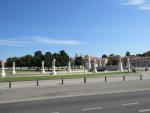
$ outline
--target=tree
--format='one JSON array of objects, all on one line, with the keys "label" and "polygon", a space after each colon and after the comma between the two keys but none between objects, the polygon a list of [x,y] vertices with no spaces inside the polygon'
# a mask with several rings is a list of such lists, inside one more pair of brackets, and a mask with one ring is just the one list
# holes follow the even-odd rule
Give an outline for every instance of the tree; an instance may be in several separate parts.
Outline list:
[{"label": "tree", "polygon": [[143,54],[136,54],[137,57],[143,57]]},{"label": "tree", "polygon": [[115,55],[113,56],[109,56],[108,59],[109,60],[107,64],[109,66],[110,65],[114,65],[112,66],[118,65],[119,61],[119,55]]},{"label": "tree", "polygon": [[126,56],[131,56],[130,52],[128,50],[126,53]]},{"label": "tree", "polygon": [[6,62],[6,67],[12,67],[12,64],[14,60],[13,58],[9,57]]},{"label": "tree", "polygon": [[148,52],[143,53],[143,56],[147,57],[150,56],[150,51],[146,51]]},{"label": "tree", "polygon": [[105,54],[101,56],[103,57],[101,58],[105,58],[109,57]]},{"label": "tree", "polygon": [[114,57],[116,55],[114,54],[110,54],[109,57]]},{"label": "tree", "polygon": [[83,65],[83,61],[84,63],[83,58],[82,56],[79,56],[75,58],[75,64],[74,62],[75,66],[79,66],[78,67],[82,65]]},{"label": "tree", "polygon": [[44,56],[41,51],[36,51],[34,55],[34,66],[37,67],[37,70],[40,66],[41,68],[41,63],[44,59]]},{"label": "tree", "polygon": [[58,53],[60,53],[60,64],[62,68],[65,66],[67,66],[69,59],[69,55],[63,50],[62,50]]},{"label": "tree", "polygon": [[58,53],[54,53],[53,55],[56,60],[56,66],[59,67],[61,66],[61,61],[60,54]]},{"label": "tree", "polygon": [[20,62],[21,64],[20,57],[11,57],[13,58],[9,57],[6,62],[6,66],[8,67],[12,67],[13,66],[13,62],[17,63],[16,64],[16,67],[21,67],[21,66]]},{"label": "tree", "polygon": [[52,67],[52,64],[53,56],[51,52],[46,52],[45,55],[45,65],[48,69],[49,71],[50,67]]},{"label": "tree", "polygon": [[33,65],[34,59],[32,55],[27,55],[23,57],[22,56],[22,60],[24,67],[31,67],[35,65]]}]

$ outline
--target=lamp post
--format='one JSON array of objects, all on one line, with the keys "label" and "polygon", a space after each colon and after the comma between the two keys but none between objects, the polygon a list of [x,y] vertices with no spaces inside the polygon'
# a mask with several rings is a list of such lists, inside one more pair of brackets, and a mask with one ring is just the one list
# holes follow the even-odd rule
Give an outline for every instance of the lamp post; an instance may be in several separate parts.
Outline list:
[{"label": "lamp post", "polygon": [[84,68],[84,83],[86,83],[86,79],[85,70],[85,59],[83,60]]}]

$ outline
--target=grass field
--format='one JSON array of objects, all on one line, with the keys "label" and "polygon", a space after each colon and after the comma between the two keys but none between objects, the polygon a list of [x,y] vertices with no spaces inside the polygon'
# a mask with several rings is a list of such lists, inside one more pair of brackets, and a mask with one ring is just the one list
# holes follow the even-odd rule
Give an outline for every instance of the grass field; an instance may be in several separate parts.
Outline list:
[{"label": "grass field", "polygon": [[[84,76],[84,74],[74,74],[70,75],[59,75],[53,76],[55,75],[40,76],[32,76],[20,77],[16,77],[14,76],[10,77],[0,78],[0,82],[15,81],[27,81],[42,80],[56,79],[67,78],[83,78]],[[85,74],[86,77],[95,77],[104,76],[119,75],[124,74],[128,74],[128,72],[124,71],[126,72],[122,72],[116,71],[118,72],[108,72],[92,74],[92,73]]]}]

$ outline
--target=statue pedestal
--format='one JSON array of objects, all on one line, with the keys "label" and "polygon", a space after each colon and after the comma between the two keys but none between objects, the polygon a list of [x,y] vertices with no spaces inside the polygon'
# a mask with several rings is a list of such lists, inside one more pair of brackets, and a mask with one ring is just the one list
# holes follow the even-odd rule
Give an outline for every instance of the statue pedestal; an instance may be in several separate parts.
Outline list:
[{"label": "statue pedestal", "polygon": [[72,72],[71,69],[68,69],[68,72]]},{"label": "statue pedestal", "polygon": [[15,69],[14,71],[13,69],[12,74],[15,75],[16,73]]},{"label": "statue pedestal", "polygon": [[42,70],[42,73],[45,74],[46,73],[45,70]]},{"label": "statue pedestal", "polygon": [[1,75],[3,77],[7,76],[6,75],[5,70],[3,68]]},{"label": "statue pedestal", "polygon": [[5,63],[6,62],[2,61],[2,68],[1,77],[5,77],[6,76],[5,69]]},{"label": "statue pedestal", "polygon": [[93,73],[97,73],[97,69],[95,69],[94,68]]},{"label": "statue pedestal", "polygon": [[15,62],[13,62],[13,65],[12,70],[13,68],[12,74],[15,75],[16,74],[15,67]]},{"label": "statue pedestal", "polygon": [[52,71],[52,75],[56,75],[57,74],[56,71]]}]

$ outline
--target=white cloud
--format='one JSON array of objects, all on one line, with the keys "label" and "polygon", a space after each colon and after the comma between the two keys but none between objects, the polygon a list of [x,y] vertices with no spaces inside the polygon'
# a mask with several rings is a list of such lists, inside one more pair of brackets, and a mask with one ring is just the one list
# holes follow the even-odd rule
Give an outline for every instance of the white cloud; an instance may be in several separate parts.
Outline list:
[{"label": "white cloud", "polygon": [[128,2],[122,3],[120,4],[125,5],[127,5],[134,6],[139,9],[142,10],[150,10],[150,2],[147,1],[149,0],[128,0]]},{"label": "white cloud", "polygon": [[24,45],[31,43],[28,41],[22,41],[14,39],[0,39],[0,46],[26,46]]},{"label": "white cloud", "polygon": [[62,45],[78,45],[82,43],[80,41],[72,40],[64,40],[54,39],[46,37],[32,36],[31,37],[27,37],[12,39],[0,39],[0,46],[28,46],[32,44],[37,45],[41,44],[45,45],[45,44],[49,45],[47,44]]},{"label": "white cloud", "polygon": [[121,4],[125,5],[140,5],[144,3],[146,1],[144,0],[128,0],[128,2],[124,3]]},{"label": "white cloud", "polygon": [[150,10],[150,4],[143,4],[145,5],[140,5],[138,8],[142,10]]},{"label": "white cloud", "polygon": [[48,44],[56,44],[69,45],[78,45],[82,43],[80,41],[72,40],[62,40],[54,39],[43,37],[36,37],[35,36],[34,41],[41,43]]}]

